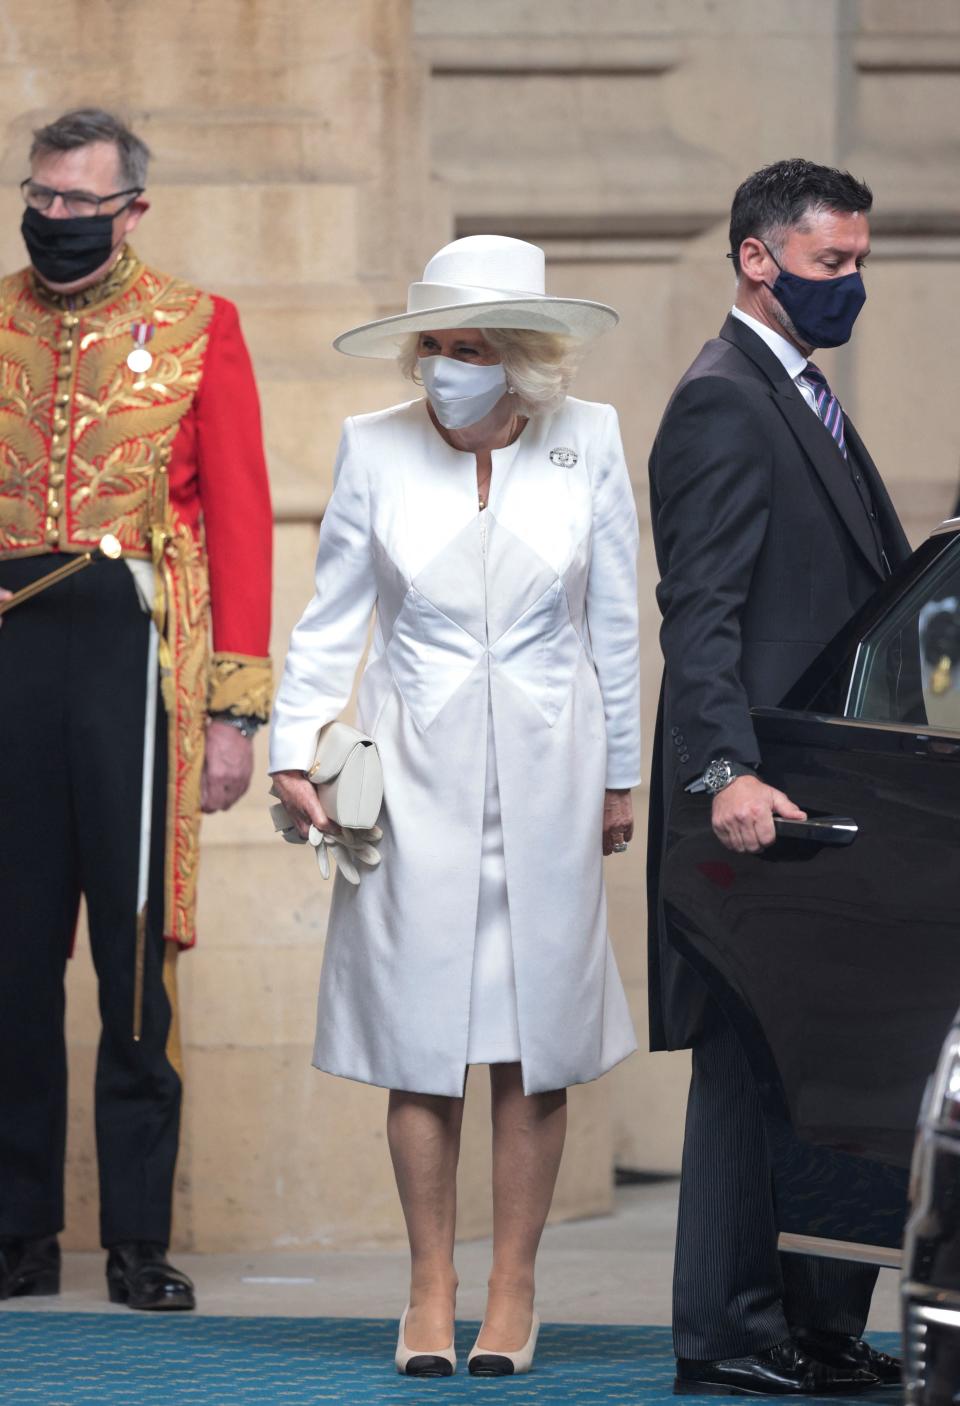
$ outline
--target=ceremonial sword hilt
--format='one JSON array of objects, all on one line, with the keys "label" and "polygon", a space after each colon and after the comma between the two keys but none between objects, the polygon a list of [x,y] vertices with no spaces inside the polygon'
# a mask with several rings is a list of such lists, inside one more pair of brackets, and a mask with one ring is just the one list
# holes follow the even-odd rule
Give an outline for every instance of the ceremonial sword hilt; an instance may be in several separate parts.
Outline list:
[{"label": "ceremonial sword hilt", "polygon": [[108,533],[102,537],[97,547],[72,558],[69,562],[29,584],[13,594],[7,599],[0,602],[0,616],[52,586],[89,566],[94,560],[101,559],[118,560],[122,554],[121,542],[112,534]]}]

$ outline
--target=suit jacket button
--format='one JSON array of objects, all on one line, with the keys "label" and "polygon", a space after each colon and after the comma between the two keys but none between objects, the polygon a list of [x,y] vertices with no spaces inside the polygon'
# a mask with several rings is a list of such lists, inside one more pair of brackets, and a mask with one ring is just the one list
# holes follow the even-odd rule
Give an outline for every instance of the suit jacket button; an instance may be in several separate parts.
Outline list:
[{"label": "suit jacket button", "polygon": [[673,737],[677,737],[679,733],[679,728],[674,725],[671,729],[671,734]]},{"label": "suit jacket button", "polygon": [[683,752],[680,757],[680,762],[685,763],[689,762],[690,758],[689,753]]}]

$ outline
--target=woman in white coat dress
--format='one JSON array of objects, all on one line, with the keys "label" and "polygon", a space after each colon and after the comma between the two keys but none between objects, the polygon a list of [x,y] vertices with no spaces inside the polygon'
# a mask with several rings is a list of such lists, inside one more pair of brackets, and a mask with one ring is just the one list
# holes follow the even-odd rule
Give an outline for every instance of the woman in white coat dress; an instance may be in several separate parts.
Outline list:
[{"label": "woman in white coat dress", "polygon": [[396,1366],[413,1375],[453,1371],[455,1184],[467,1065],[490,1064],[493,1104],[494,1256],[485,1320],[469,1366],[478,1375],[528,1369],[535,1345],[534,1262],[563,1149],[566,1086],[596,1078],[635,1050],[635,1037],[607,933],[601,854],[624,851],[633,833],[630,788],[639,781],[637,521],[615,410],[565,396],[576,344],[616,323],[616,314],[601,304],[545,296],[543,251],[518,239],[475,235],[445,246],[411,287],[407,313],[347,332],[334,345],[349,355],[396,356],[428,396],[345,422],[331,498],[321,528],[315,595],[293,633],[274,714],[270,764],[276,790],[300,830],[332,828],[307,778],[318,727],[337,717],[348,700],[374,609],[377,623],[359,694],[359,725],[376,738],[386,776],[380,864],[354,885],[337,876],[321,979],[315,1064],[325,1071],[390,1088],[388,1136],[413,1255],[410,1302],[401,1324]]}]

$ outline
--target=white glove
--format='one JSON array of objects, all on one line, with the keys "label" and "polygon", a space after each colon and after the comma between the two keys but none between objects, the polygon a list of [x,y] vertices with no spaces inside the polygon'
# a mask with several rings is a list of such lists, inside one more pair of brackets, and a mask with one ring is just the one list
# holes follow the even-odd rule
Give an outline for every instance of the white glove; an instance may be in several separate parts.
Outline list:
[{"label": "white glove", "polygon": [[342,829],[335,833],[322,832],[311,824],[307,841],[315,847],[318,867],[325,880],[330,877],[330,855],[331,852],[344,879],[354,885],[359,885],[361,872],[356,865],[363,864],[370,868],[377,867],[382,858],[374,846],[382,837],[383,831],[378,827],[360,830]]},{"label": "white glove", "polygon": [[382,830],[375,826],[369,829],[341,829],[334,833],[322,832],[311,824],[307,840],[299,835],[293,818],[281,803],[269,807],[275,828],[287,842],[298,844],[310,843],[315,849],[318,867],[325,880],[330,877],[330,855],[331,851],[344,878],[353,885],[359,885],[361,871],[357,866],[361,864],[374,869],[382,858],[374,847],[383,836]]}]

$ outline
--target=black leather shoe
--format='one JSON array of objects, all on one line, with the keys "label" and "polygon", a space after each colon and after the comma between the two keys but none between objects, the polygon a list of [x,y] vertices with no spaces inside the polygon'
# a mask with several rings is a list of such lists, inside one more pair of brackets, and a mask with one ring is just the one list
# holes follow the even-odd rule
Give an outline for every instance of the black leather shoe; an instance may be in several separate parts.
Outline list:
[{"label": "black leather shoe", "polygon": [[872,1374],[881,1386],[901,1385],[902,1381],[902,1372],[900,1360],[873,1348],[864,1339],[816,1330],[798,1330],[793,1330],[793,1337],[803,1351],[820,1361],[836,1368],[858,1368]]},{"label": "black leather shoe", "polygon": [[790,1338],[773,1347],[740,1357],[716,1361],[678,1359],[673,1394],[728,1395],[770,1395],[799,1396],[847,1395],[875,1387],[878,1379],[871,1373],[857,1368],[834,1368],[809,1357]]},{"label": "black leather shoe", "polygon": [[16,1297],[55,1295],[60,1293],[61,1254],[57,1236],[50,1236],[34,1239],[0,1239],[0,1300]]},{"label": "black leather shoe", "polygon": [[192,1281],[169,1263],[164,1245],[150,1242],[126,1242],[109,1248],[106,1273],[110,1302],[127,1305],[134,1310],[193,1310],[196,1304]]}]

